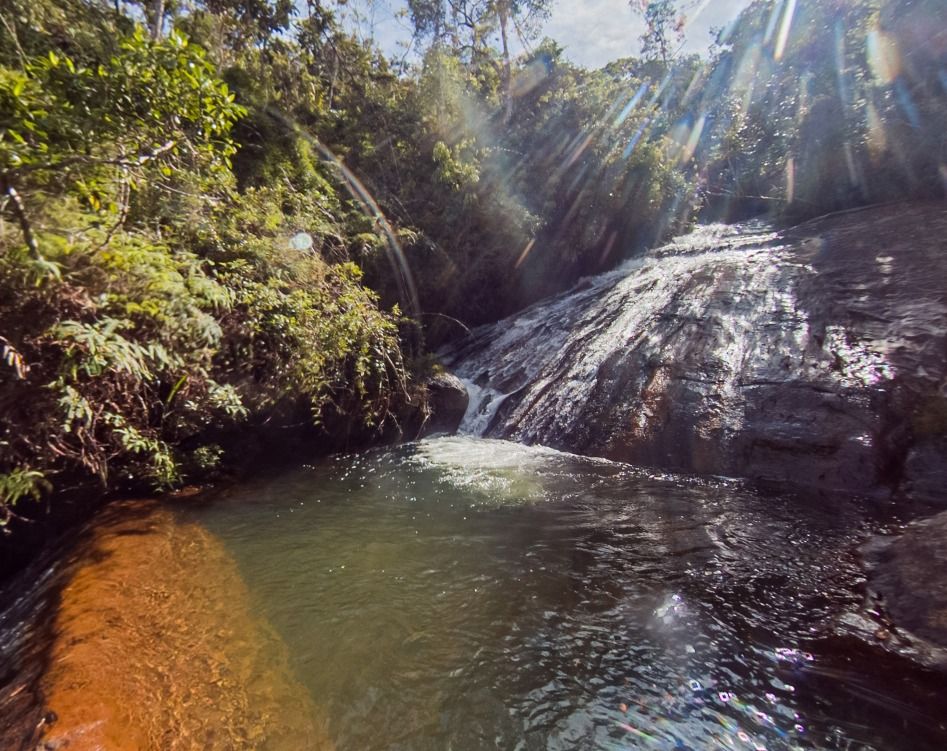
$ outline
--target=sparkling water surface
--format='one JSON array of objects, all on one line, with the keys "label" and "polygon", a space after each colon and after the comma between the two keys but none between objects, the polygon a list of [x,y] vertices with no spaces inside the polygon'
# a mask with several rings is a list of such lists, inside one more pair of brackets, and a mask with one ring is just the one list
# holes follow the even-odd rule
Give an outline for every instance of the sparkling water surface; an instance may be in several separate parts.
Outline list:
[{"label": "sparkling water surface", "polygon": [[285,642],[296,679],[306,688],[338,749],[905,749],[947,749],[945,677],[892,654],[846,625],[864,608],[864,582],[856,547],[882,523],[876,510],[856,499],[761,492],[737,481],[654,474],[625,465],[494,440],[454,437],[334,459],[229,490],[215,501],[181,512],[219,537],[236,560],[255,606]]}]

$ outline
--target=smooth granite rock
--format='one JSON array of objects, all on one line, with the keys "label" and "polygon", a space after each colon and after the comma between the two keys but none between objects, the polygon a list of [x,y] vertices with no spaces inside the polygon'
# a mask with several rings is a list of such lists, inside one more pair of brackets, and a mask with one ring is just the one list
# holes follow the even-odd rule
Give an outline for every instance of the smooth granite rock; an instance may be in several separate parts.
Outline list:
[{"label": "smooth granite rock", "polygon": [[580,282],[572,292],[537,304],[515,317],[481,329],[441,354],[446,364],[464,380],[477,386],[465,424],[473,432],[661,468],[792,482],[824,489],[879,495],[913,493],[947,505],[947,261],[947,203],[935,202],[871,208],[820,219],[780,232],[762,223],[704,227],[612,272]]},{"label": "smooth granite rock", "polygon": [[869,568],[868,586],[881,597],[884,606],[895,625],[938,647],[947,649],[947,575],[947,511],[909,525],[901,535],[875,538],[865,546],[863,553]]}]

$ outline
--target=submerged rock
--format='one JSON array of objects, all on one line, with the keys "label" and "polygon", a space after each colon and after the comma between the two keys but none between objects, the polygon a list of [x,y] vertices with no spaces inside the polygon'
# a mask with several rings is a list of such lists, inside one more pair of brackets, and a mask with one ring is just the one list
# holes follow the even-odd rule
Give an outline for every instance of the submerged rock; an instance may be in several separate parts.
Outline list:
[{"label": "submerged rock", "polygon": [[586,280],[569,293],[535,305],[517,316],[480,329],[441,356],[470,387],[473,400],[461,430],[662,468],[781,481],[859,493],[908,491],[947,503],[947,492],[935,475],[945,466],[947,343],[947,261],[942,238],[947,236],[947,213],[942,202],[870,209],[816,220],[780,233],[761,223],[707,226],[599,277]]},{"label": "submerged rock", "polygon": [[[44,666],[41,694],[47,709],[39,749],[67,748],[71,751],[121,751],[311,749],[331,751],[334,747],[319,710],[293,675],[285,646],[255,605],[225,544],[197,524],[180,519],[171,509],[151,501],[116,505],[100,515],[63,573],[48,659]],[[4,748],[20,748],[20,739],[0,736]]]}]

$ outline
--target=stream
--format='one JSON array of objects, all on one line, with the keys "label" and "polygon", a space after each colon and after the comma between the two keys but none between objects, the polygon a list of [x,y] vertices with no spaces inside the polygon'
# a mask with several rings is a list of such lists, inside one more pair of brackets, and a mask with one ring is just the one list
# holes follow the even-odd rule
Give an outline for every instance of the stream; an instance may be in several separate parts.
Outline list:
[{"label": "stream", "polygon": [[[868,535],[897,526],[891,511],[856,498],[762,490],[740,481],[646,471],[625,464],[489,439],[454,436],[320,461],[207,496],[109,510],[81,540],[49,561],[0,622],[0,649],[5,667],[0,687],[0,713],[52,712],[44,742],[8,730],[2,748],[135,749],[769,749],[939,750],[947,747],[947,676],[891,652],[874,636],[857,549]],[[45,634],[41,658],[34,647],[40,630]]]}]

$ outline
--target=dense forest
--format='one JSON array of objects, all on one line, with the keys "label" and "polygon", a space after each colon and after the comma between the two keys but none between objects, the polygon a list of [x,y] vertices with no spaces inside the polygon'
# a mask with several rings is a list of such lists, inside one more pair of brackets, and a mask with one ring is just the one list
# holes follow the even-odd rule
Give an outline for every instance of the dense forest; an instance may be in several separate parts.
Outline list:
[{"label": "dense forest", "polygon": [[429,352],[469,326],[494,321],[591,273],[608,268],[702,219],[728,220],[762,213],[786,223],[869,203],[944,195],[947,177],[947,6],[938,0],[756,0],[717,38],[707,58],[679,53],[683,4],[633,1],[647,26],[640,54],[591,71],[570,63],[556,42],[535,36],[549,3],[538,0],[410,0],[406,8],[420,54],[393,61],[342,23],[336,3],[281,0],[5,0],[0,7],[0,523],[6,523],[32,499],[73,484],[170,487],[226,466],[235,431],[307,421],[331,435],[411,435],[406,426],[425,411],[423,381],[435,364]]}]

